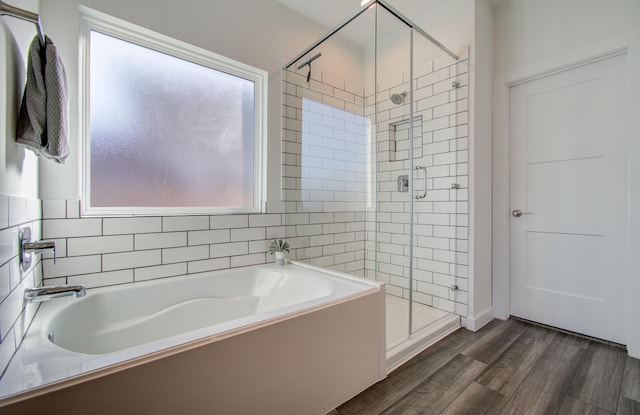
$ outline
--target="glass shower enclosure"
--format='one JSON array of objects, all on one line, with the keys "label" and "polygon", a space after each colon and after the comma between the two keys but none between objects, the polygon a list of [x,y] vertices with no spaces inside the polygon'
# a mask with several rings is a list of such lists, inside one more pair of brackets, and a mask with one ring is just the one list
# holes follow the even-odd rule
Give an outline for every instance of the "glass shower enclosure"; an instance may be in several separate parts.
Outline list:
[{"label": "glass shower enclosure", "polygon": [[468,184],[468,60],[451,52],[397,11],[382,1],[371,1],[358,12],[283,66],[282,75],[282,193],[285,204],[285,235],[292,248],[292,259],[386,283],[387,366],[391,370],[429,345],[460,326],[460,318],[466,316],[467,292]]}]

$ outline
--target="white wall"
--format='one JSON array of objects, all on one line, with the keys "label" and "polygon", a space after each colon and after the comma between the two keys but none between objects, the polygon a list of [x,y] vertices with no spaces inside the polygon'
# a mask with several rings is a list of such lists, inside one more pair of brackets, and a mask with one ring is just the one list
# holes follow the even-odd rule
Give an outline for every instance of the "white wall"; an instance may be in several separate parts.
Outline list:
[{"label": "white wall", "polygon": [[[3,56],[0,61],[0,194],[36,198],[38,194],[38,186],[37,177],[38,173],[37,158],[34,153],[16,144],[15,139],[17,118],[25,80],[25,73],[28,46],[36,33],[34,24],[10,17],[4,16],[0,25],[0,45],[2,45]],[[14,5],[37,13],[37,0],[32,0],[13,1]]]},{"label": "white wall", "polygon": [[492,90],[491,81],[492,77],[493,37],[493,18],[491,6],[485,0],[476,0],[475,5],[475,26],[472,62],[476,64],[471,86],[474,92],[474,99],[471,111],[473,137],[470,157],[472,161],[470,174],[471,232],[472,284],[470,288],[472,300],[467,327],[471,329],[480,328],[493,317],[492,283],[492,248],[490,243],[492,236],[492,110]]},{"label": "white wall", "polygon": [[640,224],[636,214],[640,209],[640,144],[638,140],[640,127],[637,115],[640,111],[640,80],[640,3],[636,0],[613,0],[609,1],[593,0],[511,0],[502,4],[494,10],[494,146],[494,306],[499,317],[508,317],[509,280],[509,245],[508,144],[506,132],[507,84],[528,77],[568,65],[621,48],[627,48],[628,57],[629,125],[628,143],[629,171],[629,271],[627,285],[620,288],[621,298],[627,305],[626,317],[620,318],[620,329],[628,333],[628,349],[631,356],[640,357],[640,332],[637,321],[640,310],[637,294],[640,290],[640,261],[637,254],[640,250]]},{"label": "white wall", "polygon": [[424,16],[417,18],[416,23],[454,52],[459,53],[468,47],[470,48],[469,89],[469,183],[469,281],[469,293],[468,316],[463,322],[468,329],[477,330],[493,318],[492,299],[492,290],[491,213],[491,95],[491,79],[493,54],[492,41],[492,31],[493,27],[491,7],[485,0],[451,0],[444,3]]},{"label": "white wall", "polygon": [[495,27],[494,38],[494,72],[496,76],[522,68],[535,67],[545,64],[555,58],[563,60],[587,51],[611,38],[622,34],[637,26],[640,19],[640,3],[636,0],[538,0],[534,1],[522,0],[508,0],[494,10]]},{"label": "white wall", "polygon": [[[6,16],[0,20],[0,49],[2,53],[0,60],[0,372],[1,374],[25,335],[26,330],[35,314],[35,307],[25,308],[22,299],[24,289],[39,284],[42,277],[39,258],[36,257],[29,269],[23,272],[19,268],[18,245],[18,231],[27,226],[32,229],[32,239],[40,239],[41,211],[41,204],[38,198],[38,161],[36,155],[15,143],[17,118],[25,81],[26,55],[28,47],[36,32],[34,24]],[[12,2],[14,6],[37,12],[37,1],[22,0]]]},{"label": "white wall", "polygon": [[[56,44],[66,64],[69,81],[69,94],[71,98],[70,127],[71,155],[66,165],[43,164],[40,175],[42,199],[77,199],[81,192],[78,171],[80,163],[78,124],[78,59],[79,17],[78,6],[83,5],[197,46],[265,70],[269,72],[268,160],[280,160],[280,69],[284,58],[293,57],[326,32],[325,28],[297,14],[273,0],[211,1],[188,0],[178,3],[166,0],[117,1],[103,0],[61,0],[53,2],[41,2],[41,13],[43,25]],[[269,195],[276,207],[280,186],[280,172],[279,163],[269,163]],[[326,54],[331,49],[339,56],[333,61],[350,64],[350,53],[341,49],[339,44],[327,45]]]},{"label": "white wall", "polygon": [[[56,44],[66,64],[70,91],[70,134],[71,154],[66,165],[41,164],[40,189],[44,203],[43,237],[56,240],[58,261],[45,257],[43,267],[46,284],[80,283],[92,287],[135,282],[143,280],[263,263],[271,259],[266,253],[270,239],[286,237],[281,214],[285,210],[281,198],[281,67],[288,58],[296,55],[327,31],[272,0],[246,0],[239,2],[206,2],[187,0],[178,10],[173,3],[147,0],[133,2],[97,0],[64,0],[52,5],[43,1],[41,15],[46,31]],[[259,68],[269,72],[268,133],[268,215],[134,217],[130,218],[81,217],[78,199],[82,184],[77,172],[81,163],[79,124],[78,72],[79,4]],[[362,50],[343,39],[334,38],[321,46],[322,57],[313,63],[314,74],[326,75],[338,72],[362,73]]]}]

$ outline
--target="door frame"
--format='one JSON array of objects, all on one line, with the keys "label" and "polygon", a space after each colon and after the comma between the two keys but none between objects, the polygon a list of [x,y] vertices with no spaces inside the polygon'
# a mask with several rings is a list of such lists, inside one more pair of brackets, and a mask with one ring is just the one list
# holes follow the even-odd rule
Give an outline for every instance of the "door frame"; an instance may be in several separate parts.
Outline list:
[{"label": "door frame", "polygon": [[629,355],[640,359],[640,330],[634,317],[640,315],[640,303],[634,294],[640,292],[640,259],[638,255],[631,255],[632,252],[640,252],[640,217],[632,213],[640,211],[640,128],[640,119],[631,114],[640,114],[640,79],[632,75],[640,73],[640,30],[627,36],[607,40],[597,45],[585,45],[585,49],[576,49],[565,54],[494,77],[493,88],[493,203],[492,214],[493,230],[492,239],[493,261],[493,306],[495,318],[506,319],[510,316],[510,199],[510,151],[509,124],[510,88],[520,84],[617,55],[626,54],[627,60],[628,87],[627,106],[628,111],[627,124],[628,176],[628,218],[629,234],[626,245],[628,262],[627,266],[626,287],[620,287],[625,297],[625,311],[621,327],[627,327],[626,339]]}]

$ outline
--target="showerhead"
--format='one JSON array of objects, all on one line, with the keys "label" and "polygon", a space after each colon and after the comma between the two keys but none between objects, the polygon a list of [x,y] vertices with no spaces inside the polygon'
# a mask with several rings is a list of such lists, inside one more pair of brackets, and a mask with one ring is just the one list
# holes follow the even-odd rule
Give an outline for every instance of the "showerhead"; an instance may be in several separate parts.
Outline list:
[{"label": "showerhead", "polygon": [[391,96],[391,98],[390,98],[393,104],[398,105],[402,104],[407,94],[406,90],[401,93],[396,93]]}]

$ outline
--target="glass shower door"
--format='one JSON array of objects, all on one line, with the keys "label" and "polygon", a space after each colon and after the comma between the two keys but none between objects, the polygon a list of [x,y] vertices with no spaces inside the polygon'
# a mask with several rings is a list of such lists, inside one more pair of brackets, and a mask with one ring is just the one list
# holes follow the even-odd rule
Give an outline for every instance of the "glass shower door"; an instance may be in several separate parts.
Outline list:
[{"label": "glass shower door", "polygon": [[387,284],[387,350],[393,349],[409,338],[411,321],[412,269],[412,231],[411,214],[413,202],[412,158],[413,128],[412,124],[411,39],[411,29],[384,8],[377,7],[375,54],[375,103],[376,107],[378,152],[377,173],[378,197],[377,231],[378,244],[377,279]]}]

